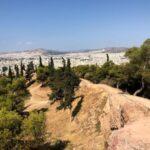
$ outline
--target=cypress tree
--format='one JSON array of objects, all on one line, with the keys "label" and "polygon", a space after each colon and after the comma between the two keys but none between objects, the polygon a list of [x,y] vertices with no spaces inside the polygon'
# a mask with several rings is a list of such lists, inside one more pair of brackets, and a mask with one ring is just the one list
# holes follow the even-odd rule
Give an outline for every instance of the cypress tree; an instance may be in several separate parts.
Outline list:
[{"label": "cypress tree", "polygon": [[11,80],[12,83],[13,78],[13,74],[10,66],[9,65],[8,76]]},{"label": "cypress tree", "polygon": [[53,70],[54,68],[54,62],[52,56],[51,58],[50,65]]},{"label": "cypress tree", "polygon": [[109,56],[110,55],[106,54],[107,59],[107,63],[109,60]]},{"label": "cypress tree", "polygon": [[62,59],[63,69],[67,68],[66,67],[66,62],[64,58],[62,56]]},{"label": "cypress tree", "polygon": [[29,61],[29,65],[28,63],[26,71],[26,76],[25,76],[28,81],[30,81],[32,77],[32,75],[34,71],[34,65],[32,60],[30,63]]},{"label": "cypress tree", "polygon": [[20,72],[21,76],[24,76],[24,72],[25,68],[24,64],[23,64],[21,59],[20,68]]},{"label": "cypress tree", "polygon": [[19,68],[17,64],[16,66],[15,64],[14,69],[16,73],[16,78],[20,77],[19,76]]},{"label": "cypress tree", "polygon": [[40,55],[39,58],[39,67],[43,67],[42,59]]},{"label": "cypress tree", "polygon": [[34,69],[34,65],[32,60],[31,62],[29,62],[28,66],[31,72],[33,73],[35,70]]},{"label": "cypress tree", "polygon": [[48,67],[49,65],[49,77],[53,77],[55,69],[54,66],[54,62],[52,56],[50,60]]},{"label": "cypress tree", "polygon": [[67,69],[70,70],[71,70],[71,64],[70,59],[67,59]]}]

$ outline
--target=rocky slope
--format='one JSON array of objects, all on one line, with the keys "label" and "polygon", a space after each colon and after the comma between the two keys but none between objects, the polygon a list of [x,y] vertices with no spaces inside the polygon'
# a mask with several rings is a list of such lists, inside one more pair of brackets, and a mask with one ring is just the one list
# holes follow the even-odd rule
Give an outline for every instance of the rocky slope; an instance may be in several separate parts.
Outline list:
[{"label": "rocky slope", "polygon": [[[58,106],[58,102],[51,105],[49,103],[47,94],[51,92],[49,88],[41,88],[39,84],[35,83],[29,89],[31,93],[31,98],[26,102],[27,112],[35,109],[49,108],[46,114],[46,131],[52,135],[48,137],[51,141],[57,139],[65,140],[71,142],[66,149],[85,150],[94,150],[107,149],[111,150],[142,149],[150,149],[150,100],[142,98],[133,96],[126,94],[119,90],[106,85],[100,84],[94,84],[86,80],[82,80],[79,88],[76,92],[77,99],[73,103],[73,107],[72,111],[65,110],[57,111],[56,108]],[[75,117],[71,118],[71,114]]]}]

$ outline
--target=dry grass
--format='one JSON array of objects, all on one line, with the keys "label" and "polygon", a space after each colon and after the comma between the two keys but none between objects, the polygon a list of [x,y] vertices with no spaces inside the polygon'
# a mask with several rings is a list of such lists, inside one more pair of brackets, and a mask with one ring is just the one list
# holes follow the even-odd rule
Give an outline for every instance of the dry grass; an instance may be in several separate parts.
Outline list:
[{"label": "dry grass", "polygon": [[[119,90],[106,85],[100,84],[93,84],[86,80],[82,80],[79,88],[76,92],[77,99],[73,103],[72,113],[80,103],[80,107],[72,122],[71,120],[71,115],[69,110],[61,110],[57,111],[56,109],[59,104],[57,102],[50,106],[47,94],[52,91],[47,87],[41,88],[38,83],[34,83],[29,89],[32,96],[26,103],[27,111],[30,111],[35,109],[48,108],[48,110],[46,113],[46,128],[47,132],[51,133],[51,136],[49,136],[49,140],[54,140],[58,139],[70,141],[70,145],[68,149],[74,148],[78,150],[82,149],[89,150],[97,150],[104,149],[107,139],[111,132],[111,121],[109,120],[116,121],[120,121],[118,115],[121,115],[121,110],[124,108],[134,108],[134,114],[131,109],[130,109],[125,112],[125,115],[129,117],[129,122],[131,118],[137,120],[140,116],[142,117],[148,115],[150,105],[150,101],[145,99],[133,96],[128,95]],[[83,97],[82,103],[80,96],[84,96]],[[113,114],[113,112],[117,112],[117,115]],[[115,121],[116,124],[119,125]]]}]

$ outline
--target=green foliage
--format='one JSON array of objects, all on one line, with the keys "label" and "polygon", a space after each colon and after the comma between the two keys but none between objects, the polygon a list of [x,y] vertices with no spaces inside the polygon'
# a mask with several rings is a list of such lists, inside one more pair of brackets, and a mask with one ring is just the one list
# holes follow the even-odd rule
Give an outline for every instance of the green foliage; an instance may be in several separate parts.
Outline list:
[{"label": "green foliage", "polygon": [[59,109],[67,109],[67,108],[71,109],[72,107],[72,102],[74,98],[74,91],[78,86],[80,82],[79,78],[74,72],[71,68],[71,63],[69,58],[67,61],[67,65],[64,58],[62,58],[62,60],[63,66],[57,69],[55,69],[54,78],[49,82],[49,86],[50,86],[52,90],[52,94],[50,95],[50,99],[54,101],[56,100],[60,100],[60,107],[57,108]]},{"label": "green foliage", "polygon": [[24,106],[24,98],[26,98],[29,94],[26,88],[26,83],[24,78],[20,78],[16,79],[13,80],[11,84],[11,82],[9,78],[5,77],[1,77],[0,80],[0,109],[4,107],[5,108],[8,110],[16,110],[17,112],[21,112],[23,110]]},{"label": "green foliage", "polygon": [[9,65],[8,76],[11,80],[12,83],[13,77],[13,73],[11,67]]},{"label": "green foliage", "polygon": [[78,77],[84,78],[91,81],[95,83],[98,83],[105,79],[109,76],[109,70],[112,69],[113,65],[114,67],[114,63],[112,61],[108,61],[105,63],[100,67],[96,65],[92,65],[78,66],[73,68],[74,72],[75,70],[76,75],[80,76]]},{"label": "green foliage", "polygon": [[14,148],[17,143],[16,142],[18,141],[16,141],[21,131],[20,129],[22,121],[22,117],[17,113],[13,111],[8,111],[5,109],[1,109],[0,112],[0,149],[10,149]]},{"label": "green foliage", "polygon": [[4,66],[3,65],[2,70],[4,76],[5,74],[8,69],[6,66]]},{"label": "green foliage", "polygon": [[36,71],[37,76],[37,80],[43,83],[42,84],[46,83],[44,84],[46,84],[52,80],[53,80],[54,76],[55,69],[54,66],[53,58],[51,56],[51,59],[49,63],[48,62],[48,66],[46,66],[38,67]]},{"label": "green foliage", "polygon": [[42,67],[38,67],[37,72],[37,80],[43,82],[47,80],[49,76],[49,69],[46,65],[46,67],[44,66]]},{"label": "green foliage", "polygon": [[16,78],[20,77],[19,76],[19,69],[18,65],[15,65],[14,68],[16,74]]},{"label": "green foliage", "polygon": [[13,135],[15,135],[15,134],[20,132],[20,127],[22,118],[15,112],[13,111],[8,111],[4,109],[1,109],[0,112],[0,130],[2,130],[6,129],[10,130]]},{"label": "green foliage", "polygon": [[[22,76],[24,70],[23,65],[21,62],[22,70],[19,75],[19,69],[17,65],[15,65],[16,76],[14,79],[13,73],[10,66],[9,69],[8,76],[4,75],[0,77],[0,149],[13,149],[11,150],[25,149],[38,148],[42,143],[43,145],[45,132],[44,133],[45,123],[45,118],[43,113],[32,112],[28,117],[28,115],[24,116],[24,101],[29,95],[26,84],[27,84],[27,80]],[[27,71],[32,74],[34,71],[34,67],[33,62],[30,62],[27,67]]]},{"label": "green foliage", "polygon": [[25,149],[36,148],[44,142],[45,138],[45,118],[43,113],[31,112],[29,116],[25,118],[22,117],[15,112],[13,111],[6,111],[5,109],[1,109],[0,112],[0,148],[3,149],[18,149],[19,147]]},{"label": "green foliage", "polygon": [[54,69],[54,62],[52,56],[49,63],[49,69]]},{"label": "green foliage", "polygon": [[0,77],[0,96],[6,94],[7,94],[8,90],[7,89],[7,85],[10,84],[11,84],[11,79],[6,77],[7,76],[2,76],[4,77]]},{"label": "green foliage", "polygon": [[[75,72],[79,77],[87,79],[95,83],[103,83],[108,84],[115,87],[120,88],[132,94],[136,94],[135,93],[141,96],[150,98],[150,49],[150,39],[147,39],[141,47],[135,47],[131,48],[127,51],[125,55],[129,60],[129,62],[125,64],[117,65],[112,62],[113,61],[108,61],[108,54],[107,57],[107,62],[105,63],[100,67],[93,65],[78,66],[73,68]],[[137,93],[135,92],[138,90],[140,91]]]},{"label": "green foliage", "polygon": [[13,148],[12,139],[13,139],[12,132],[8,129],[2,129],[4,130],[0,130],[0,148],[1,150],[6,149],[11,149],[12,146]]},{"label": "green foliage", "polygon": [[11,89],[10,90],[14,91],[15,93],[15,91],[19,92],[19,91],[27,89],[26,88],[26,82],[24,78],[22,77],[20,78],[19,78],[13,81],[10,87]]},{"label": "green foliage", "polygon": [[20,68],[20,75],[23,76],[24,76],[25,66],[22,62],[22,61],[21,59]]},{"label": "green foliage", "polygon": [[34,71],[34,65],[32,61],[28,63],[27,68],[25,74],[26,81],[27,79],[29,82],[32,78]]},{"label": "green foliage", "polygon": [[148,81],[147,83],[147,78],[148,80],[150,73],[149,75],[150,69],[150,42],[149,38],[148,40],[146,40],[140,48],[132,48],[127,51],[126,55],[130,60],[130,61],[127,66],[127,72],[128,80],[130,84],[128,88],[131,93],[133,93],[141,87],[143,87],[142,88],[139,94],[144,95],[142,96],[150,98],[150,94],[147,93],[150,93],[150,85]]},{"label": "green foliage", "polygon": [[150,39],[148,39],[144,41],[143,45],[146,46],[150,46]]},{"label": "green foliage", "polygon": [[89,71],[90,66],[88,65],[78,65],[80,66],[73,67],[73,72],[74,70],[75,74],[81,78],[85,78],[86,73],[90,72]]},{"label": "green foliage", "polygon": [[73,67],[73,72],[74,70],[75,74],[81,78],[84,78],[91,81],[95,83],[99,83],[100,81],[100,67],[96,65],[79,65],[81,66]]},{"label": "green foliage", "polygon": [[104,79],[109,77],[109,74],[110,68],[111,70],[114,65],[115,64],[111,61],[108,61],[102,65],[100,71],[100,76],[101,80],[105,80]]},{"label": "green foliage", "polygon": [[22,126],[23,136],[27,136],[28,137],[34,141],[37,143],[35,144],[40,144],[42,141],[43,143],[45,132],[44,133],[45,127],[45,118],[44,113],[40,112],[41,113],[35,112],[31,112],[29,116],[23,120]]}]

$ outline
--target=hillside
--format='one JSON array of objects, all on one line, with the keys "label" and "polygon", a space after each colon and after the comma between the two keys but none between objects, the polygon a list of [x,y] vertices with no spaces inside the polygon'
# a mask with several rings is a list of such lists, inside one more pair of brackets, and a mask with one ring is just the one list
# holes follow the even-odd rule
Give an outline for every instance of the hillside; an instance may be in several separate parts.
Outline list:
[{"label": "hillside", "polygon": [[68,150],[73,148],[77,149],[94,150],[104,149],[106,146],[109,150],[144,149],[148,149],[150,146],[150,130],[149,126],[150,122],[150,100],[126,94],[119,90],[106,85],[100,84],[94,84],[86,80],[82,80],[80,84],[79,88],[76,92],[77,99],[73,102],[73,106],[72,113],[75,119],[70,120],[70,112],[67,110],[56,111],[56,107],[58,106],[58,102],[52,105],[49,104],[47,93],[48,94],[52,91],[47,87],[41,88],[38,83],[34,83],[29,89],[31,95],[30,99],[26,103],[26,111],[30,111],[36,109],[48,108],[48,111],[46,113],[46,129],[48,133],[51,133],[50,140],[54,140],[57,139],[69,141]]}]

